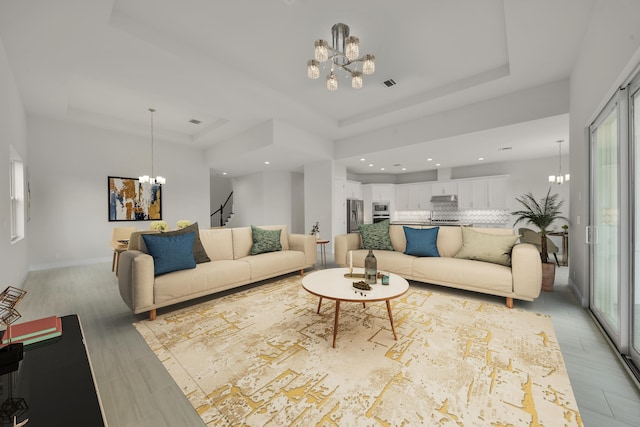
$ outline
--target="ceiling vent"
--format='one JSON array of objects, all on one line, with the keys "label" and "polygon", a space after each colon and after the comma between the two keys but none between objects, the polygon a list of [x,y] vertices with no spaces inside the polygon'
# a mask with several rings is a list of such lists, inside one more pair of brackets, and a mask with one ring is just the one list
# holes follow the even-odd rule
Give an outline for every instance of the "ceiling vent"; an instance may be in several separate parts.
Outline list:
[{"label": "ceiling vent", "polygon": [[387,80],[382,82],[381,84],[386,87],[391,87],[396,85],[397,84],[394,79],[389,79]]},{"label": "ceiling vent", "polygon": [[201,124],[201,121],[196,119],[192,119],[188,122],[190,123],[198,125]]},{"label": "ceiling vent", "polygon": [[507,146],[499,148],[499,151],[505,151],[512,150],[512,147],[510,146]]}]

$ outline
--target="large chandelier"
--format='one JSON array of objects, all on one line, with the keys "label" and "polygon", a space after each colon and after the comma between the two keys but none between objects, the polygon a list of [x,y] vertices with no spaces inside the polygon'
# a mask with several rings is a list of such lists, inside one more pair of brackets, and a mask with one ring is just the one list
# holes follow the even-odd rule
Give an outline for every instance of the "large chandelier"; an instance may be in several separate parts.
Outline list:
[{"label": "large chandelier", "polygon": [[[349,27],[345,24],[339,23],[334,25],[331,30],[332,34],[332,46],[330,47],[327,41],[320,39],[315,41],[315,59],[307,61],[307,73],[309,78],[316,79],[320,77],[320,64],[329,61],[331,65],[330,72],[327,76],[326,82],[326,86],[329,91],[336,91],[338,88],[338,76],[336,73],[339,69],[350,74],[351,78],[351,86],[355,89],[360,89],[363,84],[363,74],[368,75],[373,74],[375,70],[375,56],[371,54],[366,54],[360,57],[359,48],[359,38],[349,35]],[[359,63],[361,63],[361,69],[358,70]]]},{"label": "large chandelier", "polygon": [[558,175],[550,175],[548,179],[549,183],[558,184],[562,184],[570,180],[570,175],[569,173],[562,175],[562,159],[561,148],[563,140],[558,140],[559,154],[559,160]]},{"label": "large chandelier", "polygon": [[150,107],[149,109],[151,116],[151,176],[145,175],[139,177],[139,183],[145,183],[156,184],[161,185],[166,183],[166,178],[159,176],[153,178],[154,172],[154,136],[153,132],[154,128],[153,123],[153,114],[156,110]]}]

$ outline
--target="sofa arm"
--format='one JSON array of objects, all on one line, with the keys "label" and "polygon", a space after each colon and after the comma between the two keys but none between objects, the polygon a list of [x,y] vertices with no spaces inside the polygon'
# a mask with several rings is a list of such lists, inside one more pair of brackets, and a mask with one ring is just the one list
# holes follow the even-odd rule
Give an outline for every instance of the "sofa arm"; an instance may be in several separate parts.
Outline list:
[{"label": "sofa arm", "polygon": [[302,251],[305,255],[305,265],[311,266],[315,264],[317,255],[316,252],[316,240],[315,236],[311,235],[301,234],[289,234],[289,246],[291,250]]},{"label": "sofa arm", "polygon": [[542,268],[540,256],[537,247],[532,244],[525,243],[521,243],[514,246],[512,252],[512,266],[513,290],[515,294],[533,299],[537,298],[540,294],[542,281]]},{"label": "sofa arm", "polygon": [[335,246],[334,251],[335,261],[338,265],[343,267],[349,265],[348,256],[348,252],[352,250],[356,250],[360,248],[360,233],[350,233],[349,234],[337,235],[335,238]]},{"label": "sofa arm", "polygon": [[132,309],[134,313],[138,313],[150,310],[154,303],[154,265],[153,258],[149,255],[140,251],[134,250],[128,250],[121,253],[119,259],[119,265],[118,282],[120,294],[125,303]]}]

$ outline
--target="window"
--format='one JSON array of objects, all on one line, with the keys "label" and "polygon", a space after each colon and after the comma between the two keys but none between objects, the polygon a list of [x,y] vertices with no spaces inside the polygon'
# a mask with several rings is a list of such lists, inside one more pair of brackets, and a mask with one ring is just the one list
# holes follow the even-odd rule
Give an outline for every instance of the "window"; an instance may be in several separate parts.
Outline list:
[{"label": "window", "polygon": [[25,232],[25,203],[24,166],[22,160],[14,148],[10,145],[10,195],[11,217],[11,242],[14,243],[19,241],[24,238]]}]

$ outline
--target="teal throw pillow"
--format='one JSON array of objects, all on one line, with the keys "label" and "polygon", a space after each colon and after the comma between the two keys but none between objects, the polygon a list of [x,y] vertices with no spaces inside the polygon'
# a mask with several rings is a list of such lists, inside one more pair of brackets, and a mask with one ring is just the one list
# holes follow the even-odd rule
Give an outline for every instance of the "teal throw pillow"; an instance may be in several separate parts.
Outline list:
[{"label": "teal throw pillow", "polygon": [[252,226],[251,225],[253,244],[250,253],[252,255],[263,253],[278,251],[282,251],[282,247],[280,239],[281,235],[281,229],[273,230],[268,230]]},{"label": "teal throw pillow", "polygon": [[196,268],[196,263],[193,254],[193,248],[195,232],[171,236],[162,236],[158,234],[144,234],[142,237],[150,255],[154,258],[154,275],[156,276],[174,271]]},{"label": "teal throw pillow", "polygon": [[208,255],[202,244],[201,240],[199,236],[199,232],[198,223],[196,222],[186,227],[181,229],[159,233],[158,236],[163,237],[173,236],[185,234],[192,232],[196,234],[194,236],[193,255],[196,263],[210,262],[211,260]]},{"label": "teal throw pillow", "polygon": [[405,254],[421,257],[439,257],[440,255],[437,248],[437,238],[440,227],[436,227],[427,229],[417,229],[405,226],[403,227],[407,243],[406,246]]},{"label": "teal throw pillow", "polygon": [[362,240],[362,245],[364,249],[379,250],[387,250],[394,251],[389,233],[389,220],[385,220],[380,222],[372,224],[361,224],[358,226]]}]

